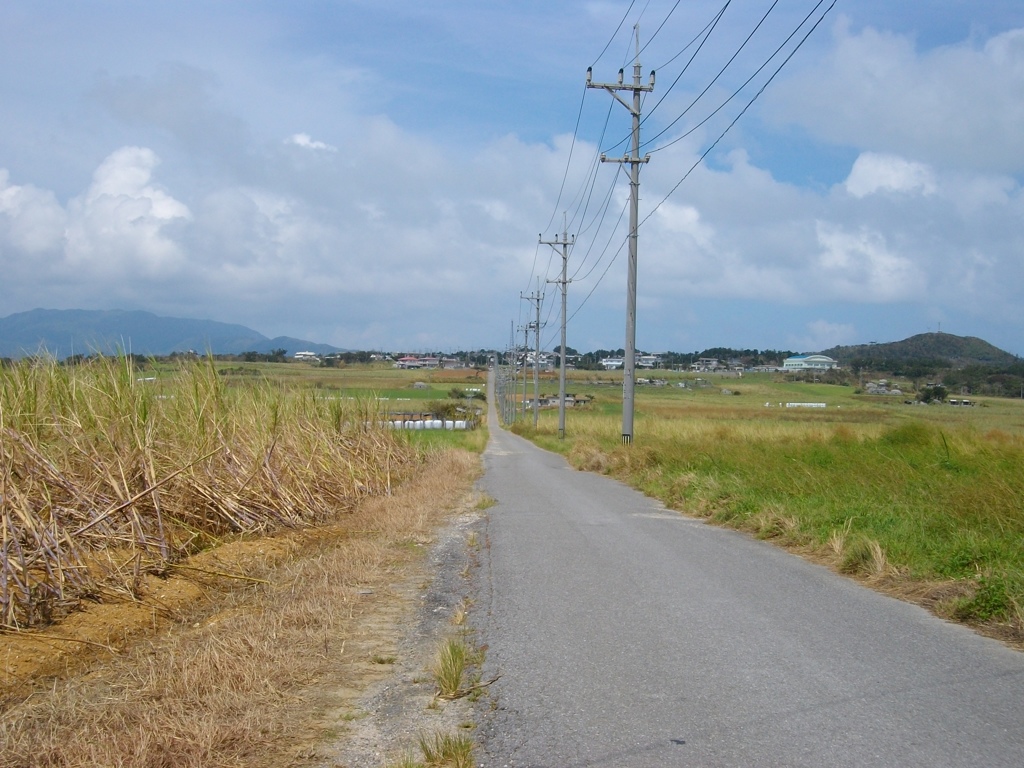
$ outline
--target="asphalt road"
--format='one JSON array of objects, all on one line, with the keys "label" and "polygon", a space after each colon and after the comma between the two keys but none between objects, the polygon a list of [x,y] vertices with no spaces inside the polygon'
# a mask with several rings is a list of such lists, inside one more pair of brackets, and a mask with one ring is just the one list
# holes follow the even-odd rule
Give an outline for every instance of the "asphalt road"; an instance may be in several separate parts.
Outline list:
[{"label": "asphalt road", "polygon": [[768,544],[685,517],[606,477],[571,470],[564,460],[498,428],[492,408],[492,427],[481,487],[497,501],[483,522],[473,621],[488,648],[484,675],[502,674],[480,706],[480,765],[554,768],[686,766],[1024,766],[1024,654],[935,618],[920,608],[883,596]]}]

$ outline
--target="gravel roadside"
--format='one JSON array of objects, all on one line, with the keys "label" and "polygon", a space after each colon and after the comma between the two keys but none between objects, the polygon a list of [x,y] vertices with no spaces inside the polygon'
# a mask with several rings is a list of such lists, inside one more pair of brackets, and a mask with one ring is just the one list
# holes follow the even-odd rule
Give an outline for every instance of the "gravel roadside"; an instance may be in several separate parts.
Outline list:
[{"label": "gravel roadside", "polygon": [[395,653],[389,671],[354,702],[355,709],[340,717],[343,734],[334,745],[320,745],[318,753],[330,756],[321,765],[325,768],[379,768],[396,763],[406,754],[419,758],[418,739],[421,735],[432,736],[437,733],[461,733],[473,735],[473,705],[465,698],[449,701],[436,698],[436,687],[431,670],[438,648],[446,638],[467,635],[466,644],[474,645],[471,630],[458,623],[471,597],[470,570],[475,560],[476,538],[474,528],[484,514],[476,510],[460,514],[438,532],[426,557],[417,570],[392,587],[399,599],[383,620],[392,624]]}]

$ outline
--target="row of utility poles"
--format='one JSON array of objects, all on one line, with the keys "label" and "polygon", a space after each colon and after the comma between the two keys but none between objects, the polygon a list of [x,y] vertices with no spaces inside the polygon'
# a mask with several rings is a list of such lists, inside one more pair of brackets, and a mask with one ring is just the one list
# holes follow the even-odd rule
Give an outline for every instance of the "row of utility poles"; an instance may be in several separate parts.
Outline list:
[{"label": "row of utility poles", "polygon": [[[604,89],[632,115],[631,150],[619,158],[609,158],[602,153],[601,161],[628,165],[630,181],[630,209],[628,247],[625,353],[623,365],[623,394],[622,443],[628,445],[633,443],[636,331],[637,233],[638,226],[639,167],[649,161],[650,156],[639,157],[642,93],[653,91],[656,74],[651,71],[648,85],[641,84],[639,29],[635,26],[636,46],[632,83],[624,83],[624,70],[620,69],[616,83],[593,82],[591,68],[587,69],[586,88]],[[564,225],[561,241],[557,236],[549,242],[539,236],[539,242],[561,250],[562,262],[561,279],[550,281],[561,287],[561,329],[559,391],[559,417],[558,438],[563,439],[565,435],[566,308],[568,279],[567,268],[570,247],[575,244],[575,234],[571,239]],[[526,417],[526,361],[529,330],[535,331],[533,421],[537,427],[539,402],[540,310],[544,296],[540,293],[538,280],[538,290],[528,296],[521,295],[521,299],[532,302],[536,310],[536,319],[523,328],[524,334],[521,361],[523,372],[523,417]],[[499,395],[506,421],[514,420],[515,408],[510,409],[505,401],[510,391],[508,385],[510,378],[507,371],[499,379]],[[632,100],[624,99],[619,92],[632,93]]]}]

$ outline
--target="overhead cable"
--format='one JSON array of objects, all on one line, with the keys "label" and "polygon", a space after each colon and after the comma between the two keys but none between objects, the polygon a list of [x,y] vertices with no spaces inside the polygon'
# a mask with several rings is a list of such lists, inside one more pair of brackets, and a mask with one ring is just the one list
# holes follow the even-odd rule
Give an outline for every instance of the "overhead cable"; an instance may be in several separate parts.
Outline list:
[{"label": "overhead cable", "polygon": [[[688,177],[703,161],[767,88],[770,84],[834,7],[838,0],[833,0],[829,6],[815,22],[805,35],[743,108],[715,140],[694,163],[679,181],[647,215],[638,225],[638,228],[648,221]],[[661,150],[679,140],[679,138],[660,148]]]},{"label": "overhead cable", "polygon": [[[662,97],[651,111],[655,110],[660,105],[686,72],[709,39],[732,1],[727,0],[701,33],[702,37],[700,43]],[[613,145],[605,149],[605,153],[610,153],[631,139],[631,133]],[[641,120],[641,124],[645,123],[650,114],[650,112]],[[692,41],[683,49],[687,49],[692,45]]]},{"label": "overhead cable", "polygon": [[613,41],[618,34],[629,15],[635,3],[635,0],[631,0],[631,1],[623,16],[612,35],[593,64],[592,66],[595,66],[605,54]]},{"label": "overhead cable", "polygon": [[[778,55],[806,23],[822,4],[826,0],[819,0],[816,4],[800,23],[762,64],[727,98],[714,110],[698,123],[676,138],[652,150],[652,153],[664,150],[690,135],[696,130],[705,124],[745,89],[747,85],[763,71]],[[798,49],[835,4],[834,1],[811,29],[783,62],[777,70],[765,84],[766,87],[779,71]],[[653,137],[644,142],[644,146],[648,145],[667,131],[679,118]],[[759,96],[759,92],[750,103]]]},{"label": "overhead cable", "polygon": [[556,216],[571,165],[574,150],[587,90],[584,85],[584,91],[581,97],[576,121],[571,142],[570,149],[557,199],[553,208],[548,224],[544,229],[549,229]]}]

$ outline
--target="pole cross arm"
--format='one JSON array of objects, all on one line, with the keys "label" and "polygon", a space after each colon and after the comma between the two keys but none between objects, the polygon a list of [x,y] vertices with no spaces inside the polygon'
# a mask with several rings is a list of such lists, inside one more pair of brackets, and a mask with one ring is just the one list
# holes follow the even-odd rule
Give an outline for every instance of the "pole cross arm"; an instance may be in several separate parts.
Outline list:
[{"label": "pole cross arm", "polygon": [[622,82],[622,73],[620,69],[620,80],[616,83],[600,83],[592,81],[592,68],[588,68],[586,86],[588,88],[596,88],[605,90],[634,116],[639,117],[640,113],[638,109],[619,96],[618,91],[631,91],[637,94],[641,92],[650,92],[654,90],[655,74],[653,69],[650,74],[650,82],[647,86],[639,84],[639,72],[635,72],[634,83],[626,84]]},{"label": "pole cross arm", "polygon": [[624,154],[622,158],[608,158],[604,153],[599,157],[601,162],[630,164],[631,163],[648,163],[650,160],[650,154],[648,153],[642,158],[636,158],[632,157],[628,154]]}]

